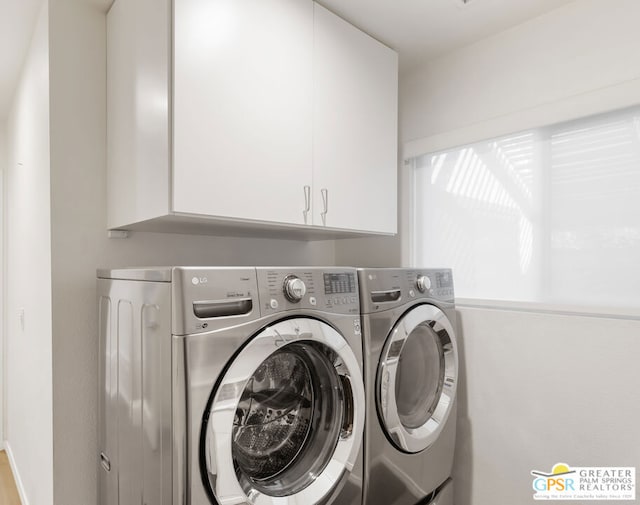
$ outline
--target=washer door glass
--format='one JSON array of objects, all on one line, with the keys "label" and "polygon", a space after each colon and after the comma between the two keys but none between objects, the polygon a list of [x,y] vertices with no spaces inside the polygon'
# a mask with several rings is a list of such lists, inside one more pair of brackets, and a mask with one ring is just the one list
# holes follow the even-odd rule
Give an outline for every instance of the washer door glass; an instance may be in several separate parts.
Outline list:
[{"label": "washer door glass", "polygon": [[455,338],[452,326],[442,311],[433,305],[420,305],[403,316],[389,335],[382,354],[377,377],[377,400],[380,417],[388,436],[399,449],[412,453],[424,450],[435,441],[450,413],[453,403],[457,378],[457,360]]},{"label": "washer door glass", "polygon": [[336,358],[335,353],[325,346],[311,342],[302,342],[289,345],[269,356],[258,368],[249,380],[238,405],[234,422],[232,451],[234,463],[239,473],[251,482],[253,487],[274,496],[282,496],[294,493],[309,485],[314,475],[321,473],[331,459],[340,432],[345,411],[343,400],[345,396],[340,378],[333,365]]},{"label": "washer door glass", "polygon": [[356,458],[361,443],[364,421],[364,390],[358,361],[342,336],[329,326],[316,320],[300,318],[281,322],[259,333],[236,357],[229,367],[216,391],[210,408],[205,443],[206,469],[212,493],[220,503],[243,503],[247,502],[264,504],[317,503],[340,486]]},{"label": "washer door glass", "polygon": [[440,338],[427,322],[423,322],[413,329],[406,338],[398,359],[395,391],[398,413],[401,423],[409,429],[415,429],[425,424],[432,415],[437,405],[443,386],[445,371],[445,365],[443,345]]}]

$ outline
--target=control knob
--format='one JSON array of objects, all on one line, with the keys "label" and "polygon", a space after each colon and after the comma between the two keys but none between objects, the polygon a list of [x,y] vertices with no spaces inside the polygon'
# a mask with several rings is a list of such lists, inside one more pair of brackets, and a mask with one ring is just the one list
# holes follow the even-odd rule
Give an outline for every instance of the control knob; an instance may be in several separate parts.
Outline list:
[{"label": "control knob", "polygon": [[430,289],[431,285],[431,281],[428,276],[422,275],[418,275],[416,282],[416,286],[418,290],[422,293],[423,293],[429,289]]},{"label": "control knob", "polygon": [[291,302],[295,303],[299,302],[303,298],[306,293],[306,285],[301,279],[294,275],[290,275],[285,278],[283,286],[283,291],[286,298]]}]

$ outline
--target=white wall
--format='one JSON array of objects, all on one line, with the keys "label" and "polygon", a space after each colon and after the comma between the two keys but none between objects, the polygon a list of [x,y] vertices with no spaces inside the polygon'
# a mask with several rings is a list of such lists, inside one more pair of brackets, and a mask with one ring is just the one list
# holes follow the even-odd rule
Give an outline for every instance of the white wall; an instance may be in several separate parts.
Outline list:
[{"label": "white wall", "polygon": [[105,14],[91,2],[84,0],[56,0],[50,6],[51,85],[51,213],[53,294],[54,484],[55,505],[86,505],[96,503],[97,451],[97,315],[95,293],[95,267],[173,264],[248,265],[259,264],[332,264],[334,260],[334,241],[311,243],[286,241],[136,233],[127,240],[110,240],[106,239],[105,148],[106,121],[105,86]]},{"label": "white wall", "polygon": [[[462,375],[456,460],[454,472],[456,505],[482,505],[532,502],[530,469],[548,470],[559,461],[576,466],[640,466],[640,439],[637,428],[640,417],[638,385],[640,376],[635,357],[640,354],[640,322],[632,318],[622,319],[551,314],[530,305],[524,312],[480,308],[460,307],[462,334]],[[640,15],[640,3],[634,0],[578,0],[519,26],[449,54],[400,77],[401,136],[406,157],[421,154],[528,128],[640,103],[640,32],[636,26]],[[403,239],[403,258],[407,262],[409,242]],[[402,197],[406,211],[409,192]]]},{"label": "white wall", "polygon": [[640,17],[640,3],[635,0],[578,0],[518,26],[441,57],[402,77],[400,85],[401,137],[405,143],[405,156],[421,154],[500,135],[640,103],[640,60],[637,56],[640,38],[637,22]]},{"label": "white wall", "polygon": [[454,475],[456,505],[534,504],[531,469],[549,472],[554,464],[562,462],[572,466],[627,466],[640,468],[640,392],[637,359],[640,354],[640,320],[586,317],[571,315],[468,308],[460,308],[459,312],[461,332],[459,343],[462,356],[458,398],[458,436]]},{"label": "white wall", "polygon": [[6,127],[5,120],[0,119],[0,448],[4,448],[5,434],[4,430],[6,409],[4,404],[6,383],[6,368],[4,364],[5,346],[5,340],[4,336],[6,332],[4,324],[5,300],[6,289],[5,280],[5,272],[6,268],[5,263],[6,256],[5,247],[5,220],[6,210],[5,208],[6,200],[4,192],[5,182],[5,176],[7,168]]},{"label": "white wall", "polygon": [[[33,37],[7,122],[7,145],[8,157],[5,194],[6,204],[6,357],[6,401],[7,415],[6,436],[8,452],[13,463],[18,485],[25,505],[49,505],[53,502],[52,461],[52,360],[50,223],[49,142],[48,16],[47,3],[43,2]],[[22,329],[18,315],[20,309],[24,310],[24,329]]]}]

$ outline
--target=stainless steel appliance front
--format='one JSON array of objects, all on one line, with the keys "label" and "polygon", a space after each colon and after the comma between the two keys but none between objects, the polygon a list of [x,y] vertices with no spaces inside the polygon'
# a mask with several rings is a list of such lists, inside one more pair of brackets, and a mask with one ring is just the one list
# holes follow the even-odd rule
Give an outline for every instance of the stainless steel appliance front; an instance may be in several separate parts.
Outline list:
[{"label": "stainless steel appliance front", "polygon": [[100,492],[100,505],[159,504],[188,505],[234,504],[323,504],[350,505],[362,503],[362,439],[365,414],[357,276],[352,269],[210,268],[171,268],[99,272],[101,356]]},{"label": "stainless steel appliance front", "polygon": [[368,505],[410,505],[425,503],[437,494],[439,503],[445,504],[450,492],[438,494],[451,474],[455,440],[455,394],[457,383],[457,351],[451,270],[381,269],[359,269],[359,276],[365,357],[365,379],[367,406],[367,424],[365,432],[365,479],[364,502]]}]

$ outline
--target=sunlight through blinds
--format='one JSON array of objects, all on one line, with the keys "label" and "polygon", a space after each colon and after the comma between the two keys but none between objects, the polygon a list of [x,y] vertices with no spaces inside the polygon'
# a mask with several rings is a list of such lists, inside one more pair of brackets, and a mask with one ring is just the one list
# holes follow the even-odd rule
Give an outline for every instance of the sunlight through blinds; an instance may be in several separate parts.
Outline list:
[{"label": "sunlight through blinds", "polygon": [[640,296],[640,110],[636,109],[531,131],[524,132],[415,158],[413,162],[413,256],[415,266],[453,267],[456,279],[456,296],[466,298],[625,306],[639,306]]}]

